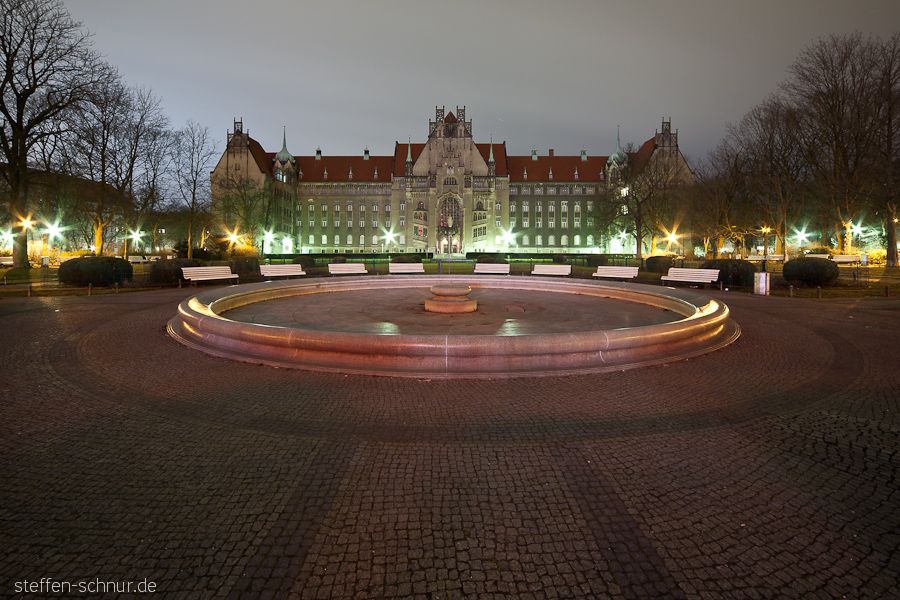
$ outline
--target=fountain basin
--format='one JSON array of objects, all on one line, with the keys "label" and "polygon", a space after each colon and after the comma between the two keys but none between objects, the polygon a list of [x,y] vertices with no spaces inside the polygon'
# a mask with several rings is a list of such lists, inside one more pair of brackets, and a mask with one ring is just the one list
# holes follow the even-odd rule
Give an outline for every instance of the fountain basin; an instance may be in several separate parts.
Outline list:
[{"label": "fountain basin", "polygon": [[[199,293],[183,302],[168,326],[169,334],[182,343],[212,355],[268,365],[321,371],[428,378],[495,378],[603,372],[661,363],[703,354],[723,347],[738,338],[741,329],[730,317],[727,306],[697,291],[627,283],[500,276],[402,276],[394,275],[279,281],[217,288]],[[504,290],[517,299],[534,292],[616,299],[674,312],[675,321],[636,327],[581,327],[576,331],[553,331],[553,314],[545,314],[523,335],[469,335],[463,325],[480,317],[478,312],[467,315],[425,315],[431,318],[453,318],[453,326],[437,335],[425,332],[403,333],[396,327],[384,327],[381,333],[340,330],[340,315],[331,323],[327,315],[313,325],[277,326],[235,321],[222,315],[232,309],[279,298],[288,298],[302,308],[305,297],[314,294],[337,294],[364,291],[370,303],[378,302],[379,291],[406,290],[411,294],[442,285],[468,285],[476,297],[480,291]],[[591,322],[591,314],[581,316]]]}]

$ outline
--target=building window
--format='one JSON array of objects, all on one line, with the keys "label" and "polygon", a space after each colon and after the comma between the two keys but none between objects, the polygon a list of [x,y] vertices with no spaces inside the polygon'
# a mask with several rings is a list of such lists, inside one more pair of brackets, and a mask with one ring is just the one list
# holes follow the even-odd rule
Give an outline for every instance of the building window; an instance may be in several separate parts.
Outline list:
[{"label": "building window", "polygon": [[589,212],[593,210],[593,201],[588,201],[587,204],[587,211]]},{"label": "building window", "polygon": [[528,246],[529,244],[529,237],[528,235],[524,235],[523,238],[523,244],[524,246]]},{"label": "building window", "polygon": [[324,213],[327,213],[327,203],[323,202],[322,201],[322,206],[321,204],[323,214]]},{"label": "building window", "polygon": [[497,227],[501,227],[501,217],[499,216],[498,215],[495,219],[495,226]]},{"label": "building window", "polygon": [[561,201],[561,211],[565,213],[566,212],[568,211],[568,202],[566,201]]},{"label": "building window", "polygon": [[364,203],[360,203],[360,207],[359,208],[360,212],[365,212],[366,208],[365,204]]},{"label": "building window", "polygon": [[399,226],[401,227],[405,226],[405,217],[401,215],[399,218]]},{"label": "building window", "polygon": [[523,210],[524,212],[528,212],[529,210],[529,203],[528,201],[524,201],[523,204]]},{"label": "building window", "polygon": [[348,202],[347,205],[347,210],[348,212],[352,212],[353,210],[353,204],[350,202]]},{"label": "building window", "polygon": [[574,206],[574,212],[576,213],[580,213],[581,211],[581,207],[580,202],[576,202]]},{"label": "building window", "polygon": [[390,203],[386,203],[385,206],[385,212],[390,213],[391,211],[391,205]]},{"label": "building window", "polygon": [[537,216],[535,221],[536,223],[536,228],[542,228],[542,218]]},{"label": "building window", "polygon": [[543,240],[541,235],[537,235],[536,238],[536,246],[542,246],[543,244]]},{"label": "building window", "polygon": [[556,193],[557,188],[554,186],[550,186],[552,187],[548,187],[548,192],[547,190],[548,195],[555,195]]},{"label": "building window", "polygon": [[561,243],[560,241],[561,246],[568,246],[568,237],[565,235],[564,234],[561,238]]},{"label": "building window", "polygon": [[551,235],[550,234],[548,241],[548,245],[550,246],[554,246],[555,244],[555,236]]},{"label": "building window", "polygon": [[527,228],[528,226],[529,228],[529,219],[526,215],[524,218],[523,216],[523,227]]},{"label": "building window", "polygon": [[334,237],[334,245],[336,245],[340,244],[340,238],[338,234],[335,234]]},{"label": "building window", "polygon": [[576,216],[575,218],[574,216],[574,222],[573,224],[575,228],[579,228],[581,226],[580,223],[580,217]]},{"label": "building window", "polygon": [[537,213],[541,213],[542,211],[542,204],[538,202],[537,204],[536,202],[535,210]]},{"label": "building window", "polygon": [[567,217],[563,216],[562,218],[561,216],[561,227],[566,228],[568,227],[567,221]]},{"label": "building window", "polygon": [[315,243],[314,240],[314,234],[309,234],[308,241],[309,244],[312,245]]},{"label": "building window", "polygon": [[377,235],[373,235],[372,238],[372,242],[371,242],[373,246],[378,244],[378,237]]},{"label": "building window", "polygon": [[516,225],[516,219],[515,217],[511,217],[510,220],[510,229],[512,230]]},{"label": "building window", "polygon": [[324,234],[322,234],[321,237],[321,244],[324,245],[322,246],[327,245],[327,236]]},{"label": "building window", "polygon": [[405,211],[405,203],[401,202],[399,205],[399,210],[401,211]]},{"label": "building window", "polygon": [[309,227],[311,228],[315,227],[315,221],[312,219],[310,219],[309,222]]},{"label": "building window", "polygon": [[379,207],[378,203],[373,203],[372,207],[372,211],[376,213],[378,212],[379,208]]},{"label": "building window", "polygon": [[359,239],[359,244],[360,246],[364,246],[365,244],[365,238],[363,234],[360,234]]},{"label": "building window", "polygon": [[348,217],[347,226],[348,228],[352,228],[352,223],[353,225],[352,219],[349,219]]},{"label": "building window", "polygon": [[348,234],[346,238],[346,244],[348,245],[352,245],[352,234]]},{"label": "building window", "polygon": [[502,209],[502,207],[500,202],[496,202],[495,205],[495,211],[501,211]]},{"label": "building window", "polygon": [[548,211],[551,213],[554,213],[555,211],[555,204],[554,202],[550,202],[548,207]]},{"label": "building window", "polygon": [[593,246],[594,244],[594,240],[593,235],[588,235],[586,245],[589,246]]},{"label": "building window", "polygon": [[372,225],[373,228],[377,228],[378,227],[378,223],[377,218],[373,218]]},{"label": "building window", "polygon": [[516,204],[515,202],[511,202],[510,205],[510,212],[516,212]]},{"label": "building window", "polygon": [[398,238],[399,244],[404,245],[405,243],[405,234],[400,234]]},{"label": "building window", "polygon": [[334,210],[337,214],[340,210],[340,204],[339,202],[335,202],[334,205]]},{"label": "building window", "polygon": [[322,220],[322,227],[326,227],[327,225],[327,220],[328,219],[324,218]]},{"label": "building window", "polygon": [[575,235],[574,238],[574,246],[580,246],[580,235]]},{"label": "building window", "polygon": [[594,194],[595,192],[595,188],[593,187],[588,187],[585,189],[585,193],[588,194]]},{"label": "building window", "polygon": [[339,219],[335,219],[334,222],[334,227],[338,228],[340,223]]},{"label": "building window", "polygon": [[359,222],[359,226],[362,228],[366,227],[365,226],[365,220],[361,218]]}]

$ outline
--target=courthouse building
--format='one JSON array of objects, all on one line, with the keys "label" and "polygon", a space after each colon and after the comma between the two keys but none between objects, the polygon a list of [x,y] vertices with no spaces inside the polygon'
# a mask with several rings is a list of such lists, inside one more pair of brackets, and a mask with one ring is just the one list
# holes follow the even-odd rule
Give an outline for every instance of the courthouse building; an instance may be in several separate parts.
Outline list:
[{"label": "courthouse building", "polygon": [[672,131],[670,120],[634,153],[626,154],[618,143],[610,156],[589,156],[585,150],[574,156],[557,155],[552,151],[521,156],[509,156],[505,143],[475,142],[472,120],[467,120],[464,106],[454,113],[438,107],[424,142],[395,143],[393,156],[372,156],[366,147],[358,156],[330,156],[319,150],[312,156],[295,156],[288,150],[285,136],[280,152],[267,152],[236,120],[225,150],[211,176],[214,214],[224,233],[249,237],[269,253],[370,252],[544,252],[589,253],[616,250],[595,225],[595,205],[628,162],[634,171],[660,159],[678,162],[688,177],[692,177],[678,148],[678,133]]}]

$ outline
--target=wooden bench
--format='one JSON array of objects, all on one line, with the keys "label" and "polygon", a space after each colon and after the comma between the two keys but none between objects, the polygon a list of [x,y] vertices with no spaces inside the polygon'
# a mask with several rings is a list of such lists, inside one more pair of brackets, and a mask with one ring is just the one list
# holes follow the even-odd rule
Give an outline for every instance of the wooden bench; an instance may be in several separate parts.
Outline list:
[{"label": "wooden bench", "polygon": [[215,266],[211,267],[182,267],[183,278],[189,281],[194,285],[198,281],[239,278],[238,274],[232,273],[229,266]]},{"label": "wooden bench", "polygon": [[263,277],[280,277],[301,276],[306,275],[301,264],[279,264],[277,265],[260,265],[260,272]]},{"label": "wooden bench", "polygon": [[328,268],[330,275],[360,274],[364,275],[368,273],[363,263],[329,263]]},{"label": "wooden bench", "polygon": [[714,282],[718,279],[719,273],[719,269],[703,269],[681,268],[671,267],[666,275],[661,277],[661,281],[673,281],[710,284]]},{"label": "wooden bench", "polygon": [[784,261],[784,255],[776,255],[752,255],[748,256],[744,259],[751,262],[774,261]]},{"label": "wooden bench", "polygon": [[501,274],[510,275],[510,265],[507,263],[476,263],[474,267],[474,274]]},{"label": "wooden bench", "polygon": [[638,267],[618,266],[597,266],[597,272],[592,274],[593,277],[616,278],[630,279],[637,276],[639,269]]},{"label": "wooden bench", "polygon": [[424,273],[424,263],[393,263],[389,263],[389,274],[411,274]]},{"label": "wooden bench", "polygon": [[567,264],[563,265],[555,264],[545,265],[547,264],[538,264],[533,267],[532,275],[544,275],[565,276],[569,276],[571,273],[571,265]]},{"label": "wooden bench", "polygon": [[835,263],[842,264],[856,264],[861,262],[861,258],[860,255],[836,255],[831,258]]}]

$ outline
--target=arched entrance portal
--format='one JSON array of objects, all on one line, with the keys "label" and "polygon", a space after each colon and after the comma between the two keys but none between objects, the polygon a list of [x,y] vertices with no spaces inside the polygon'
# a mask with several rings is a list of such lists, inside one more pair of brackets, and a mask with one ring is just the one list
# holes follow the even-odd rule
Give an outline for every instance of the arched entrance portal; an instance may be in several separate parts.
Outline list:
[{"label": "arched entrance portal", "polygon": [[461,253],[463,249],[463,215],[461,199],[456,196],[450,195],[441,200],[439,204],[439,220],[437,234],[438,253]]}]

